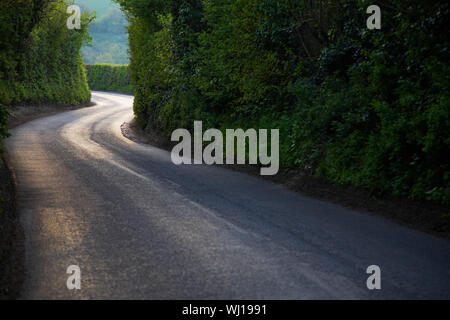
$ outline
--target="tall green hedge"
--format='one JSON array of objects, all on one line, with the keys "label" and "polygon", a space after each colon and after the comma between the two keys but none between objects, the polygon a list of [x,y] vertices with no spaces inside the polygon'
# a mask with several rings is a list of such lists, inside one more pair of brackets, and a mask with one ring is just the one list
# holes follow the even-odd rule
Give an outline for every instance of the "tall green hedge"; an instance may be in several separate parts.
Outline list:
[{"label": "tall green hedge", "polygon": [[133,93],[133,88],[131,84],[129,67],[126,65],[102,64],[96,64],[92,65],[86,65],[88,82],[89,86],[91,90],[100,90],[117,92],[128,93]]},{"label": "tall green hedge", "polygon": [[376,1],[382,11],[382,30],[367,30],[366,25],[366,9],[373,1],[332,0],[324,1],[290,0],[186,0],[182,1],[142,0],[116,0],[128,14],[130,21],[129,34],[132,82],[135,88],[134,110],[138,124],[168,134],[177,127],[192,128],[193,120],[203,120],[208,127],[229,128],[280,128],[280,159],[282,167],[298,169],[340,183],[366,187],[378,194],[386,193],[450,204],[449,123],[449,42],[445,32],[449,9],[447,1],[392,0]]},{"label": "tall green hedge", "polygon": [[19,103],[28,103],[81,104],[90,100],[90,93],[87,83],[85,70],[80,53],[81,46],[89,39],[87,27],[92,17],[84,15],[82,19],[82,30],[69,30],[66,26],[66,22],[69,16],[66,12],[68,7],[74,1],[58,0],[3,0],[0,9],[0,139],[4,136],[6,125],[6,108],[12,108]]}]

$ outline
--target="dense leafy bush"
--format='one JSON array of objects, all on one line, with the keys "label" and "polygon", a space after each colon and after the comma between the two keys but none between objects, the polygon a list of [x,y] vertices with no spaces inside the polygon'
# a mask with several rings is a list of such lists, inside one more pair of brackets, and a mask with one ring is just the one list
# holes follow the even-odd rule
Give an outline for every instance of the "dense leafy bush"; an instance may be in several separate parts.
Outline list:
[{"label": "dense leafy bush", "polygon": [[65,26],[68,16],[66,12],[69,2],[64,0],[52,1],[26,0],[14,1],[6,0],[6,7],[2,7],[1,14],[6,18],[1,20],[2,47],[1,54],[2,65],[0,83],[0,102],[7,105],[13,105],[19,102],[75,104],[86,102],[90,99],[90,93],[87,85],[85,71],[80,53],[80,49],[84,42],[88,41],[87,24],[91,21],[89,17],[83,16],[82,30],[70,30]]},{"label": "dense leafy bush", "polygon": [[445,1],[394,0],[377,2],[382,11],[382,30],[366,29],[366,9],[372,1],[333,0],[323,1],[289,0],[228,0],[206,1],[116,0],[127,13],[130,20],[129,37],[131,56],[131,76],[135,91],[135,112],[138,125],[162,131],[168,135],[177,127],[191,128],[193,120],[203,120],[208,126],[222,128],[280,128],[280,159],[283,167],[304,170],[335,182],[366,187],[378,194],[387,193],[445,203],[450,203],[450,170],[447,156],[449,149],[449,46],[445,31],[449,8]]},{"label": "dense leafy bush", "polygon": [[91,90],[99,90],[119,92],[128,93],[133,93],[133,87],[131,86],[130,73],[129,69],[127,65],[98,64],[94,65],[86,65],[88,82],[89,86]]},{"label": "dense leafy bush", "polygon": [[15,89],[14,80],[17,76],[17,71],[20,59],[19,54],[24,52],[25,41],[33,28],[42,16],[43,8],[48,4],[49,0],[35,1],[30,1],[20,0],[16,1],[6,0],[2,2],[0,13],[0,146],[2,138],[6,136],[7,107],[4,104],[11,102]]},{"label": "dense leafy bush", "polygon": [[90,100],[90,92],[87,84],[85,70],[80,53],[80,48],[88,39],[87,26],[91,19],[89,16],[83,16],[82,30],[70,30],[65,26],[69,15],[65,12],[70,2],[63,0],[52,1],[48,0],[6,0],[1,3],[0,14],[0,139],[4,132],[6,124],[5,105],[12,109],[15,104],[26,102],[31,103],[79,104]]}]

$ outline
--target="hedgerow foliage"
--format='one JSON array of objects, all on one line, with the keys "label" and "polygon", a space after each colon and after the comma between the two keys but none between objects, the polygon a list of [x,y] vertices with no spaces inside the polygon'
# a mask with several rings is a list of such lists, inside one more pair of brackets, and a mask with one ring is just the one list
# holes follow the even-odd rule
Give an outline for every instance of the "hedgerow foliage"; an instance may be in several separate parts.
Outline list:
[{"label": "hedgerow foliage", "polygon": [[100,90],[118,92],[129,93],[133,93],[133,88],[131,85],[130,73],[129,69],[127,65],[99,64],[93,65],[86,65],[88,83],[91,90]]},{"label": "hedgerow foliage", "polygon": [[69,30],[66,26],[66,21],[69,16],[66,12],[67,8],[72,2],[61,0],[54,1],[48,0],[2,0],[0,11],[0,141],[6,130],[6,105],[10,108],[19,103],[35,103],[80,104],[90,100],[90,92],[87,84],[85,70],[80,54],[80,49],[84,42],[88,40],[87,26],[92,18],[83,15],[82,30]]},{"label": "hedgerow foliage", "polygon": [[339,183],[366,187],[378,194],[387,193],[443,203],[450,203],[449,136],[449,44],[445,30],[449,9],[446,1],[428,1],[412,0],[376,1],[382,11],[382,30],[367,30],[366,25],[366,9],[373,1],[331,0],[325,1],[289,0],[222,0],[208,1],[116,0],[127,13],[130,20],[129,34],[132,82],[135,88],[134,110],[138,124],[167,133],[178,127],[191,128],[194,120],[203,120],[209,127],[228,128],[280,128],[280,159],[283,167],[303,170]]}]

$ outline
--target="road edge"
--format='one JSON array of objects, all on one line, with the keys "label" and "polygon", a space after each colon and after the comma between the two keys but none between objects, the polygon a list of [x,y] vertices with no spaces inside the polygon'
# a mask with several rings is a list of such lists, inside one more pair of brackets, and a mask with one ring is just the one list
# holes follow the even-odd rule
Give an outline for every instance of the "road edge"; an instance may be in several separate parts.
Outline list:
[{"label": "road edge", "polygon": [[1,232],[0,237],[0,300],[10,300],[19,298],[20,292],[23,284],[25,273],[24,255],[25,241],[23,230],[17,210],[17,194],[16,181],[7,154],[3,154],[0,159],[0,176],[2,183],[0,186],[0,196],[3,200],[0,204],[0,228]]},{"label": "road edge", "polygon": [[[15,175],[14,166],[9,158],[6,149],[0,156],[0,177],[2,182],[0,186],[0,202],[0,300],[14,300],[19,299],[25,278],[26,271],[25,266],[25,236],[24,231],[20,222],[20,215],[18,211],[17,184]],[[60,105],[52,104],[30,105],[23,105],[15,106],[13,110],[9,110],[12,116],[8,119],[8,130],[32,120],[60,113],[91,107],[97,105],[91,101],[90,102],[78,105]]]},{"label": "road edge", "polygon": [[[249,165],[220,165],[224,168],[251,175],[270,182],[287,188],[304,196],[329,202],[364,213],[382,218],[403,226],[423,232],[443,239],[450,240],[450,208],[442,205],[391,196],[375,196],[363,188],[339,185],[298,171],[281,171],[275,176],[260,176],[258,167]],[[154,132],[145,131],[137,127],[136,123],[132,120],[121,125],[122,135],[129,140],[139,143],[148,144],[171,152],[173,144],[165,137]]]}]

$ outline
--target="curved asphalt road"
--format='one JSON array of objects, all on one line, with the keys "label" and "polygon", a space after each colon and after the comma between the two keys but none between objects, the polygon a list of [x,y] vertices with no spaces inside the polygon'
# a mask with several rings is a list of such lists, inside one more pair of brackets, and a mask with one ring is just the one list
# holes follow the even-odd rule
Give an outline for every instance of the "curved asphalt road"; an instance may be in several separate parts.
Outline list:
[{"label": "curved asphalt road", "polygon": [[[305,197],[254,177],[217,167],[199,166],[176,166],[171,163],[169,152],[128,140],[121,135],[120,125],[132,118],[132,97],[117,94],[93,93],[93,99],[98,106],[63,113],[29,122],[12,130],[6,145],[17,175],[21,220],[26,234],[26,278],[22,294],[25,299],[111,299],[126,298],[149,299],[307,299],[450,298],[450,242],[396,225],[385,220]],[[68,265],[79,265],[82,273],[82,289],[70,292],[66,287]],[[381,290],[369,291],[366,286],[366,268],[373,264],[381,266]]]}]

